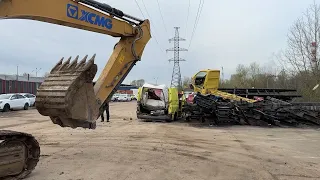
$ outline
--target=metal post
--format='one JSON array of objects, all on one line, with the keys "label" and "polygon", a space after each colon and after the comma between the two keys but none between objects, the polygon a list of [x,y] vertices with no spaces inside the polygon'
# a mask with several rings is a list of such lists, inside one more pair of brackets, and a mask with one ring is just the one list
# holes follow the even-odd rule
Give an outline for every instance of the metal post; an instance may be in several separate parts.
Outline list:
[{"label": "metal post", "polygon": [[5,79],[5,84],[4,82],[5,86],[4,84],[5,90],[4,92],[6,95],[7,91],[7,84],[6,75],[4,75]]},{"label": "metal post", "polygon": [[17,66],[17,72],[16,79],[18,82],[18,74],[19,76],[18,71],[18,64]]},{"label": "metal post", "polygon": [[158,77],[156,77],[152,79],[156,80],[155,81],[156,85],[159,85],[157,83]]}]

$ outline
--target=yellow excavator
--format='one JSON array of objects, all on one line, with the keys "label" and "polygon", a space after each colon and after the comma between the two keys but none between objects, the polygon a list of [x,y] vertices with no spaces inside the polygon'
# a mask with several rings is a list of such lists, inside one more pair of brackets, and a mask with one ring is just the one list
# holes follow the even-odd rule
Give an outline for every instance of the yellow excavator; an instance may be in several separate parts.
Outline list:
[{"label": "yellow excavator", "polygon": [[[136,63],[140,61],[145,47],[151,37],[149,20],[143,20],[124,13],[120,10],[103,3],[92,0],[0,0],[0,19],[26,19],[40,21],[94,32],[121,38],[115,45],[111,56],[95,84],[92,83],[97,71],[97,65],[94,63],[95,55],[90,58],[86,56],[80,60],[78,56],[72,60],[71,57],[63,61],[63,58],[53,67],[49,75],[37,90],[36,108],[41,115],[49,116],[53,123],[63,127],[68,127],[75,128],[79,127],[92,129],[96,128],[96,122],[101,112],[101,107],[110,100],[115,91]],[[9,179],[22,179],[32,172],[39,160],[40,152],[40,148],[36,139],[30,134],[19,132],[4,130],[0,130],[0,178]]]}]

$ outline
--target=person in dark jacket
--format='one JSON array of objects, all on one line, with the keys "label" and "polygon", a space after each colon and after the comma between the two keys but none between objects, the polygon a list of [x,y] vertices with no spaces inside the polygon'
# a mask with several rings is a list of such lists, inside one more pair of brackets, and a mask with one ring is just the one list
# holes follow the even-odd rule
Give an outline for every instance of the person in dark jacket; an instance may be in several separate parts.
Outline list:
[{"label": "person in dark jacket", "polygon": [[101,114],[101,122],[104,122],[104,111],[106,111],[107,121],[108,123],[109,121],[109,117],[110,119],[109,114],[109,102],[105,103],[105,105],[103,107],[104,109]]}]

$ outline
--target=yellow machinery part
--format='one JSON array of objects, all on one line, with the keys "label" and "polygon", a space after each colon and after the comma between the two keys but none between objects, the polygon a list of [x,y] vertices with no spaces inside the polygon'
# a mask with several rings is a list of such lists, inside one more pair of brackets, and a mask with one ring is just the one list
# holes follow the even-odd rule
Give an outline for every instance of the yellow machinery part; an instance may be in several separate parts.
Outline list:
[{"label": "yellow machinery part", "polygon": [[237,95],[224,92],[218,90],[219,86],[220,76],[220,72],[219,70],[205,69],[207,70],[202,70],[195,74],[192,78],[192,85],[195,92],[198,92],[204,95],[209,94],[210,94],[221,97],[221,98],[236,101],[243,101],[247,102],[252,103],[256,102],[256,100],[242,97]]},{"label": "yellow machinery part", "polygon": [[168,114],[171,115],[173,121],[175,117],[176,117],[179,110],[179,104],[178,89],[176,88],[169,88],[168,91],[169,89],[168,103],[169,101],[168,110]]},{"label": "yellow machinery part", "polygon": [[124,13],[105,4],[92,0],[0,0],[0,18],[5,19],[28,19],[40,21],[104,34],[116,37],[120,37],[120,41],[115,45],[112,54],[94,86],[92,81],[96,74],[98,66],[94,63],[95,55],[87,61],[85,56],[82,61],[78,62],[78,56],[72,62],[70,57],[65,62],[59,61],[41,85],[38,90],[36,101],[36,108],[42,115],[50,117],[53,123],[57,124],[63,127],[75,127],[95,128],[95,122],[102,111],[101,107],[110,100],[117,88],[138,61],[140,61],[145,47],[151,37],[149,20],[140,20]]},{"label": "yellow machinery part", "polygon": [[140,87],[138,88],[137,101],[140,101],[141,100],[142,92],[142,87]]}]

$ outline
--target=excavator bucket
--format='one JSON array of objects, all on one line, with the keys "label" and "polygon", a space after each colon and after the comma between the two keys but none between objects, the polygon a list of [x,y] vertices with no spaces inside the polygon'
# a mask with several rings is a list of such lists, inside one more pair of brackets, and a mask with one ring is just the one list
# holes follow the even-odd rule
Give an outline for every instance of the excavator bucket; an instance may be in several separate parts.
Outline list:
[{"label": "excavator bucket", "polygon": [[68,127],[75,128],[80,127],[92,129],[95,129],[95,121],[99,116],[99,107],[95,97],[93,86],[93,80],[97,71],[97,65],[94,63],[95,55],[87,61],[86,60],[88,56],[86,56],[78,63],[79,55],[70,63],[71,57],[64,62],[63,63],[63,58],[56,64],[44,81],[39,87],[37,91],[36,102],[36,107],[40,114],[45,116],[49,116],[53,123],[61,126],[62,127]]}]

